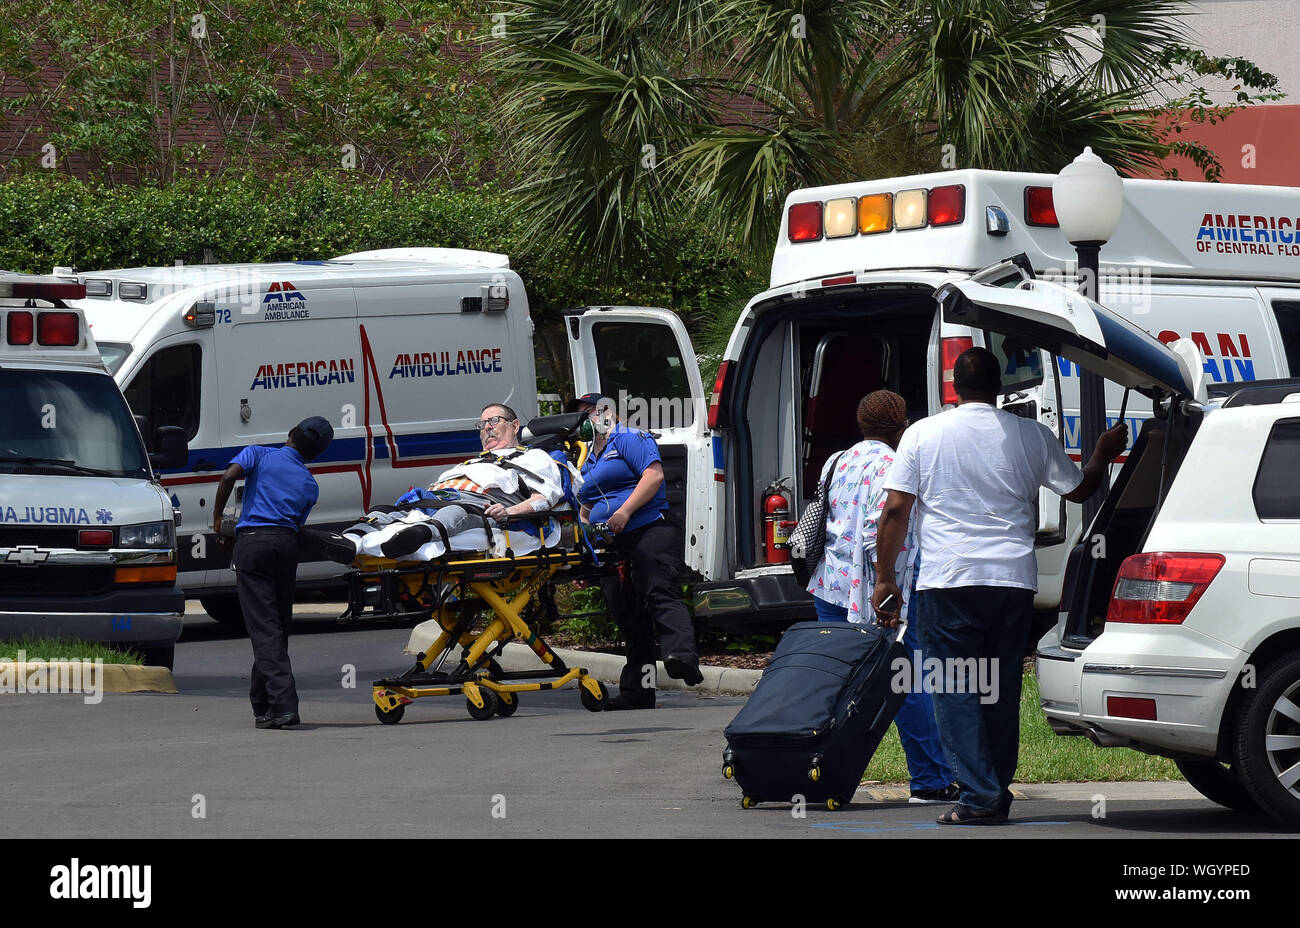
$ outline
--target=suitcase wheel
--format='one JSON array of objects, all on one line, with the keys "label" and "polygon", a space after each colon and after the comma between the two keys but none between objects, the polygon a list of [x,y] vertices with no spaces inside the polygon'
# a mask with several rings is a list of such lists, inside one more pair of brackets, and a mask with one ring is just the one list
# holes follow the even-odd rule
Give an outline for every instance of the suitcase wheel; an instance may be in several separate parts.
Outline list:
[{"label": "suitcase wheel", "polygon": [[834,798],[829,798],[826,803],[827,809],[830,811],[837,811],[845,804],[841,801]]},{"label": "suitcase wheel", "polygon": [[725,779],[734,779],[735,767],[731,764],[724,764],[722,768],[722,774]]},{"label": "suitcase wheel", "polygon": [[742,797],[741,803],[742,809],[751,809],[758,805],[758,801],[754,797],[746,795]]},{"label": "suitcase wheel", "polygon": [[807,774],[809,779],[814,782],[819,782],[821,773],[820,766],[815,765],[810,767]]}]

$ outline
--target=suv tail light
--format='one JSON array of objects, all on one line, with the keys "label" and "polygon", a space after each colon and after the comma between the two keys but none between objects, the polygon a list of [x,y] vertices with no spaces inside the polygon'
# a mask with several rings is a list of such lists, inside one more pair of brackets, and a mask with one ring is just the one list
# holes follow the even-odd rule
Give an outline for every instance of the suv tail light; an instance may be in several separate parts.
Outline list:
[{"label": "suv tail light", "polygon": [[973,339],[969,337],[949,337],[942,339],[941,348],[941,404],[945,406],[958,404],[959,399],[954,382],[954,363],[961,354],[973,347]]},{"label": "suv tail light", "polygon": [[1159,552],[1134,555],[1125,559],[1120,568],[1108,610],[1106,623],[1175,624],[1182,623],[1225,563],[1225,557],[1217,554],[1173,552]]}]

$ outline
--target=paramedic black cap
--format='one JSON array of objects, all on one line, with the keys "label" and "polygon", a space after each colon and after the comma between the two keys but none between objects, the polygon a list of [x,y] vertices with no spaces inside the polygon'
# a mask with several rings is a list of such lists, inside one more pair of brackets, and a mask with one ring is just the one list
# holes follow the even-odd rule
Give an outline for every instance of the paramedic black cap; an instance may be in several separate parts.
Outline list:
[{"label": "paramedic black cap", "polygon": [[582,404],[588,404],[594,407],[603,394],[598,393],[589,393],[571,400],[566,406],[566,412],[572,413],[577,411]]},{"label": "paramedic black cap", "polygon": [[298,433],[304,444],[310,446],[299,450],[309,452],[311,456],[303,455],[309,460],[314,459],[324,452],[333,439],[334,431],[329,421],[323,417],[317,416],[312,416],[301,421],[290,434]]}]

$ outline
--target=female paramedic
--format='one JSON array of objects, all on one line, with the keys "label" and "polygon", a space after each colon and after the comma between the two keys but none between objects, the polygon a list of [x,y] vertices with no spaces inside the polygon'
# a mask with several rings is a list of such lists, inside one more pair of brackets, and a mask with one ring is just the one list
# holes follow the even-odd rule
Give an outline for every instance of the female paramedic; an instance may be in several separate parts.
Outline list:
[{"label": "female paramedic", "polygon": [[620,677],[620,693],[607,701],[606,710],[655,708],[655,673],[654,646],[657,633],[666,673],[692,687],[701,682],[692,618],[678,595],[677,577],[682,567],[683,536],[680,527],[669,519],[663,469],[657,443],[650,434],[619,424],[612,399],[600,396],[589,416],[597,432],[590,453],[582,469],[583,484],[578,495],[583,522],[606,523],[614,537],[610,552],[626,561],[627,566],[601,583],[608,607],[613,612],[625,642],[627,661]]}]

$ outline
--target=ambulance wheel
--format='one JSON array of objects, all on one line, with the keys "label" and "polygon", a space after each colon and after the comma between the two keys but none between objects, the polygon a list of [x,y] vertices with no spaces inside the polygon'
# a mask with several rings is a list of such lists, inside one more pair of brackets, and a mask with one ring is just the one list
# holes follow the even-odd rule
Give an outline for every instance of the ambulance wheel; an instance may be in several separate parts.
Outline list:
[{"label": "ambulance wheel", "polygon": [[515,713],[519,706],[519,696],[515,693],[503,693],[498,695],[498,704],[496,708],[497,715],[503,718],[509,717]]},{"label": "ambulance wheel", "polygon": [[840,800],[833,798],[828,798],[826,802],[827,809],[830,811],[836,811],[843,807],[844,803]]},{"label": "ambulance wheel", "polygon": [[144,661],[145,666],[164,667],[169,670],[174,670],[174,661],[175,649],[174,645],[165,647],[143,649]]},{"label": "ambulance wheel", "polygon": [[375,713],[379,721],[386,725],[394,725],[402,720],[406,706],[400,704],[390,711],[385,710],[379,706],[375,704]]},{"label": "ambulance wheel", "polygon": [[821,771],[819,766],[815,765],[810,767],[807,774],[810,781],[817,782],[820,780]]},{"label": "ambulance wheel", "polygon": [[735,771],[734,766],[730,764],[725,764],[722,769],[722,774],[725,779],[733,779]]},{"label": "ambulance wheel", "polygon": [[500,700],[495,691],[481,687],[479,691],[484,703],[481,708],[477,706],[467,696],[466,705],[470,716],[476,720],[489,720],[497,713]]},{"label": "ambulance wheel", "polygon": [[199,603],[208,615],[231,631],[243,635],[247,634],[245,622],[237,594],[214,594],[207,596],[199,597]]},{"label": "ambulance wheel", "polygon": [[589,690],[584,686],[580,686],[580,696],[583,707],[589,711],[594,712],[598,712],[603,711],[608,699],[608,692],[603,683],[595,681],[600,693],[599,697],[593,696]]},{"label": "ambulance wheel", "polygon": [[753,797],[747,795],[742,797],[741,803],[742,809],[751,809],[757,806],[758,800]]}]

